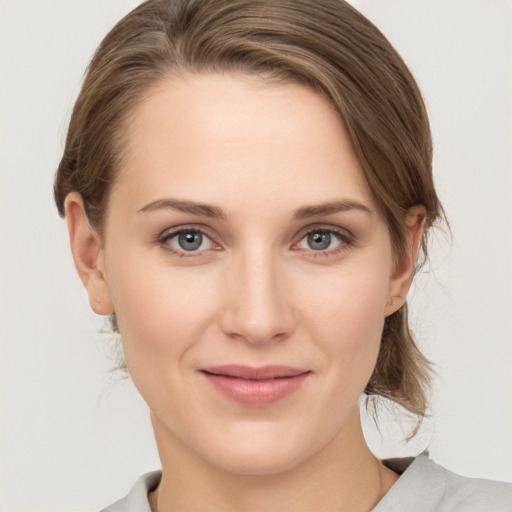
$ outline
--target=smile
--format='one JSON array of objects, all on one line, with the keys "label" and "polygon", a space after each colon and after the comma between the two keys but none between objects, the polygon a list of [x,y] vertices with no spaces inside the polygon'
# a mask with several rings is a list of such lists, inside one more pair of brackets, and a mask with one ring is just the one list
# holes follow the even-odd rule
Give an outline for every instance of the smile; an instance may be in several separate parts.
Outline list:
[{"label": "smile", "polygon": [[239,365],[227,365],[201,369],[200,371],[213,386],[218,391],[229,398],[243,405],[251,407],[260,407],[270,405],[282,399],[293,392],[298,390],[311,371],[282,366],[266,366],[257,368]]}]

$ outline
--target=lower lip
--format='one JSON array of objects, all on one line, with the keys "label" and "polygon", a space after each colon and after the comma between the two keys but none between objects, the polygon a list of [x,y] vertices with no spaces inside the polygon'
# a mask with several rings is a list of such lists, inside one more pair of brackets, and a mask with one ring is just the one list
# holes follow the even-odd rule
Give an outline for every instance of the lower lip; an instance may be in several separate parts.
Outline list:
[{"label": "lower lip", "polygon": [[253,407],[261,407],[273,404],[284,398],[300,388],[300,387],[310,372],[306,372],[295,376],[253,380],[214,374],[202,372],[211,384],[220,392],[229,398],[243,405]]}]

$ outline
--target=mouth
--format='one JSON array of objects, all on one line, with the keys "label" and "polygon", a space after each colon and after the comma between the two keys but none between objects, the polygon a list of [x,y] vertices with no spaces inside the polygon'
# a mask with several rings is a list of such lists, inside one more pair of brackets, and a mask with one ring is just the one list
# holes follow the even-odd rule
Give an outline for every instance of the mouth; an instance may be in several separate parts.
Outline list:
[{"label": "mouth", "polygon": [[260,407],[270,405],[279,401],[299,389],[307,377],[312,373],[311,371],[284,366],[272,366],[254,367],[239,365],[226,365],[214,367],[204,368],[199,371],[218,392],[236,402],[249,407]]}]

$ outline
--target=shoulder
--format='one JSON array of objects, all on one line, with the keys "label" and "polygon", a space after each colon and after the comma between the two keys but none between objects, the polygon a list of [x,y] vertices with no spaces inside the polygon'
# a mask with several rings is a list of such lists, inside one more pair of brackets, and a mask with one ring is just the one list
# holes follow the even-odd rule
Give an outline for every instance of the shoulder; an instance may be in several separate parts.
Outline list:
[{"label": "shoulder", "polygon": [[151,512],[151,511],[148,499],[148,493],[157,487],[161,478],[161,471],[155,471],[141,476],[135,483],[126,497],[118,501],[104,509],[100,512]]},{"label": "shoulder", "polygon": [[480,479],[468,478],[454,473],[433,462],[425,453],[413,459],[403,459],[388,461],[387,465],[396,470],[403,470],[401,477],[373,511],[377,512],[392,511],[439,512],[512,512],[512,484]]},{"label": "shoulder", "polygon": [[446,477],[446,484],[445,501],[450,508],[446,510],[463,511],[491,511],[495,512],[508,511],[512,511],[512,484],[482,479],[470,478],[464,477],[444,469]]}]

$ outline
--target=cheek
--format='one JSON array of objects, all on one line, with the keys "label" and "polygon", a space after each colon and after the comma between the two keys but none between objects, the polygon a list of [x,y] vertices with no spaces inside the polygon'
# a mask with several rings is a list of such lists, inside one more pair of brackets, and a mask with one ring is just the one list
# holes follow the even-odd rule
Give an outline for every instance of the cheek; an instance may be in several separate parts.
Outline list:
[{"label": "cheek", "polygon": [[109,275],[109,284],[121,334],[128,368],[136,361],[138,365],[146,361],[154,364],[162,361],[162,357],[171,354],[178,358],[200,337],[199,333],[205,324],[205,320],[214,314],[215,300],[214,287],[207,276],[194,276],[157,265],[152,266],[141,260],[133,259],[130,263],[127,258]]},{"label": "cheek", "polygon": [[385,271],[375,267],[362,271],[354,269],[347,269],[337,273],[330,274],[323,284],[304,286],[304,301],[308,302],[307,308],[313,314],[309,315],[312,319],[317,318],[327,328],[338,330],[342,333],[352,332],[354,338],[358,338],[357,333],[361,334],[382,324],[384,317],[384,313],[388,298],[389,280]]},{"label": "cheek", "polygon": [[317,333],[317,338],[321,340],[325,353],[329,354],[331,367],[336,366],[336,374],[341,375],[344,380],[360,386],[372,373],[379,350],[384,320],[384,312],[388,299],[388,281],[386,272],[378,265],[369,267],[366,272],[344,271],[331,280],[327,288],[328,292],[322,292],[316,287],[308,287],[308,322]]}]

